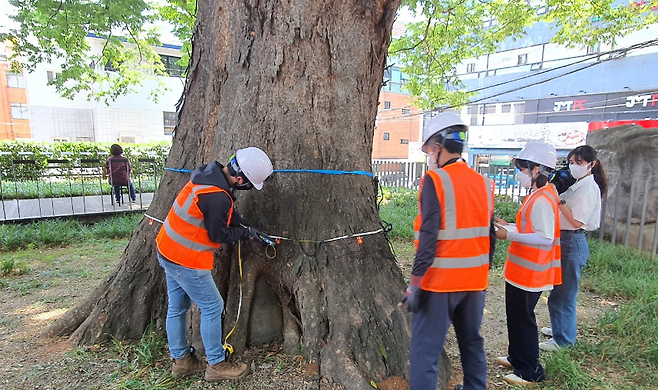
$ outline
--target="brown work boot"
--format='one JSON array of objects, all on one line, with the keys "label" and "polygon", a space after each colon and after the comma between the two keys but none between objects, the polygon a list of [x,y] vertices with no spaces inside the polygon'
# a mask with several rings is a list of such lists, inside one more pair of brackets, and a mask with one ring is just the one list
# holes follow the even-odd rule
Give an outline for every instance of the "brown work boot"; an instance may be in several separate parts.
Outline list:
[{"label": "brown work boot", "polygon": [[241,378],[248,373],[248,366],[243,363],[235,363],[224,361],[213,365],[208,365],[205,371],[205,380],[211,382],[227,379],[236,379]]},{"label": "brown work boot", "polygon": [[181,377],[202,372],[205,370],[207,365],[205,361],[198,358],[194,353],[194,349],[191,348],[189,352],[181,359],[173,359],[172,370],[172,375],[176,377]]}]

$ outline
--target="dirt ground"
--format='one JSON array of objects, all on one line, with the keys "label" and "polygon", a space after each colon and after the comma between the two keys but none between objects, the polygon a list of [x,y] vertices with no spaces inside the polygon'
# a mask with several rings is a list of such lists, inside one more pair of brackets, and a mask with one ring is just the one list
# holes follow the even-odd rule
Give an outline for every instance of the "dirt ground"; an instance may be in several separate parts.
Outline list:
[{"label": "dirt ground", "polygon": [[[92,245],[77,249],[61,248],[40,251],[34,250],[18,254],[29,267],[29,272],[21,275],[11,275],[0,278],[0,387],[4,389],[90,389],[129,388],[131,374],[127,372],[119,352],[121,348],[111,344],[77,349],[64,339],[39,338],[39,334],[64,313],[64,307],[70,307],[85,297],[113,269],[127,241],[117,241],[108,249],[107,245],[96,248]],[[244,379],[230,383],[208,384],[199,377],[177,383],[175,379],[170,378],[149,388],[230,389],[338,389],[342,387],[318,382],[317,367],[307,365],[299,358],[284,357],[278,346],[264,348],[253,348],[237,359],[251,363],[252,373]],[[482,329],[488,361],[488,389],[506,389],[502,378],[508,371],[495,363],[495,356],[506,356],[507,335],[504,305],[504,280],[494,269],[491,274]],[[578,309],[579,321],[582,327],[594,323],[603,313],[617,305],[588,292],[581,292]],[[456,340],[451,330],[445,348],[453,361],[454,374],[450,384],[461,383],[461,370]],[[536,310],[539,326],[550,326],[545,294],[541,299]],[[399,263],[405,275],[409,274],[413,254],[408,250],[398,250]],[[157,363],[161,370],[168,370],[168,361]],[[405,388],[396,386],[389,387],[384,384],[380,388]],[[12,255],[2,254],[3,259]]]}]

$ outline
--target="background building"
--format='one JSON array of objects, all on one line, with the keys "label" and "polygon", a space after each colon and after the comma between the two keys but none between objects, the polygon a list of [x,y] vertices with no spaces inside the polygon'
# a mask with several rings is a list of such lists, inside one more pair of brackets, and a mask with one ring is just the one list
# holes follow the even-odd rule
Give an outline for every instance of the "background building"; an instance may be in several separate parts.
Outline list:
[{"label": "background building", "polygon": [[[62,67],[62,63],[38,64],[33,73],[11,74],[7,60],[10,48],[3,44],[4,56],[0,56],[1,87],[0,98],[0,139],[30,139],[36,141],[84,141],[136,143],[167,140],[171,140],[177,118],[176,105],[182,93],[185,80],[182,76],[184,69],[175,64],[181,56],[180,51],[181,47],[177,45],[166,45],[155,48],[166,67],[169,77],[157,77],[167,89],[159,95],[156,103],[148,97],[157,86],[157,81],[146,77],[135,93],[120,97],[109,105],[101,102],[89,101],[86,94],[79,94],[72,100],[61,97],[48,82],[54,80]],[[97,54],[102,50],[103,42],[100,38],[88,37],[92,52]],[[112,66],[95,65],[98,72],[113,72]]]},{"label": "background building", "polygon": [[29,115],[29,108],[26,90],[26,82],[24,73],[15,73],[11,71],[8,59],[11,54],[11,48],[0,42],[0,140],[5,139],[10,140],[31,138]]},{"label": "background building", "polygon": [[[423,121],[422,110],[414,107],[412,97],[402,88],[408,79],[400,69],[400,65],[396,57],[389,57],[379,98],[378,114],[374,131],[372,159],[425,161],[420,149]],[[393,36],[404,34],[404,26],[396,21],[393,28]]]},{"label": "background building", "polygon": [[[461,109],[461,116],[470,127],[468,144],[472,161],[477,156],[504,156],[517,152],[527,140],[538,139],[552,143],[562,155],[577,146],[585,143],[588,131],[605,126],[604,122],[625,120],[638,121],[658,119],[658,45],[658,24],[616,39],[613,45],[598,44],[580,48],[569,48],[549,42],[554,34],[549,23],[538,23],[527,28],[525,36],[515,40],[509,39],[495,53],[462,62],[459,75],[468,91],[478,91],[471,104]],[[541,1],[535,3],[539,15],[547,11]],[[619,6],[630,6],[626,3],[619,2]]]}]

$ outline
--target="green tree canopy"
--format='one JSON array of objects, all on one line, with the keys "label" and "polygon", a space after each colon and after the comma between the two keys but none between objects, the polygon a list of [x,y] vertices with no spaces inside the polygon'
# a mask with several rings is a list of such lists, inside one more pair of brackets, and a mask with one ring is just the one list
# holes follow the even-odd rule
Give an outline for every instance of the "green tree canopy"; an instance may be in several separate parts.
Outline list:
[{"label": "green tree canopy", "polygon": [[[157,20],[166,21],[183,44],[182,55],[179,65],[186,66],[189,59],[192,33],[196,16],[196,0],[167,0],[157,4],[136,0],[9,0],[17,11],[12,17],[20,26],[3,37],[15,43],[14,67],[32,71],[38,63],[49,63],[59,59],[63,61],[61,74],[51,82],[62,96],[70,98],[81,92],[87,92],[90,99],[109,101],[134,90],[145,78],[166,75],[166,71],[153,47],[160,44],[160,34],[151,24]],[[394,40],[390,51],[410,78],[406,87],[418,100],[417,106],[432,108],[442,105],[458,106],[467,103],[470,92],[462,89],[456,67],[465,60],[494,52],[500,43],[511,37],[522,37],[527,26],[537,22],[551,23],[555,31],[554,42],[570,46],[588,46],[597,42],[612,44],[615,38],[656,22],[656,16],[647,5],[620,4],[614,0],[548,0],[544,2],[521,0],[405,0],[403,4],[417,14],[419,21],[407,24],[407,34]],[[88,35],[98,37],[105,40],[102,52],[93,54],[87,39]],[[110,65],[116,72],[96,72],[97,64]],[[538,16],[534,6],[546,6],[547,13]],[[152,94],[154,101],[164,85],[160,82]]]}]

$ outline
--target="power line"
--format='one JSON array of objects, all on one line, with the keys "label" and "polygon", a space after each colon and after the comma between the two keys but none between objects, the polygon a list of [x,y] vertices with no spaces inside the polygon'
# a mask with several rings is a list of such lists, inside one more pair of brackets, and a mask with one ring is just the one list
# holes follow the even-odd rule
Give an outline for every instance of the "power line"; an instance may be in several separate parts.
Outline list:
[{"label": "power line", "polygon": [[[558,75],[526,85],[521,86],[513,89],[470,101],[471,104],[486,100],[509,93],[513,92],[533,86],[541,84],[578,72],[600,64],[604,63],[617,58],[618,57],[610,57],[605,59],[589,64],[577,69]],[[627,48],[619,51],[625,54],[634,49],[639,48],[643,48],[655,45],[658,45],[658,39],[653,39],[655,40],[648,41],[646,46],[640,47]],[[450,106],[449,108],[454,108],[457,106]],[[652,44],[647,44],[650,42]]]},{"label": "power line", "polygon": [[[623,52],[625,53],[631,50],[640,49],[658,44],[658,39],[653,39],[645,41],[623,48],[610,50],[606,52],[591,54],[580,60],[563,65],[538,72],[534,72],[530,74],[495,84],[490,85],[471,90],[470,92],[478,92],[485,89],[497,87],[528,78],[541,75],[550,72],[562,69],[584,62],[588,61],[596,57],[611,55],[619,52]],[[600,61],[602,62],[617,58],[617,56]]]},{"label": "power line", "polygon": [[[470,101],[468,104],[473,104],[499,96],[537,85],[541,84],[581,71],[602,63],[619,58],[619,56],[607,58],[561,74],[542,80],[481,98]],[[625,55],[632,50],[640,49],[652,46],[658,45],[658,39],[652,39],[624,48],[612,50],[604,53],[598,54],[598,56],[615,53],[622,53]],[[527,78],[543,74],[547,72],[584,62],[585,60],[580,61],[568,64],[555,69],[547,70],[543,72],[524,76],[514,79],[473,90],[474,92],[515,82]],[[424,114],[424,112],[409,114],[378,119],[378,121],[387,121],[385,120],[404,118]],[[453,105],[442,107],[442,109],[448,109],[455,108],[458,106]]]}]

